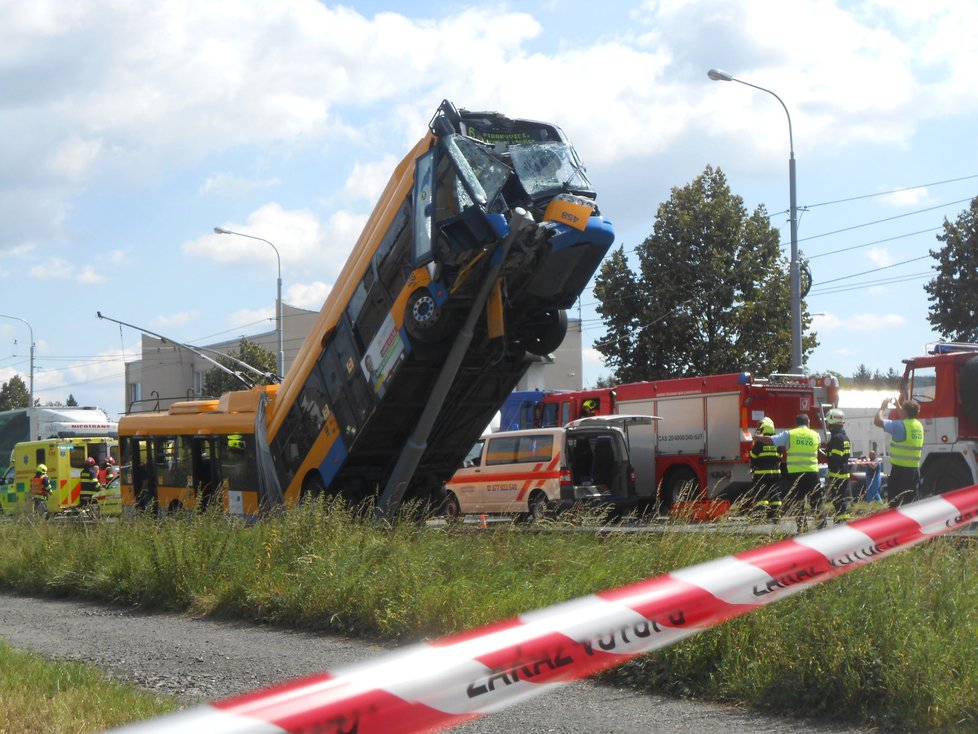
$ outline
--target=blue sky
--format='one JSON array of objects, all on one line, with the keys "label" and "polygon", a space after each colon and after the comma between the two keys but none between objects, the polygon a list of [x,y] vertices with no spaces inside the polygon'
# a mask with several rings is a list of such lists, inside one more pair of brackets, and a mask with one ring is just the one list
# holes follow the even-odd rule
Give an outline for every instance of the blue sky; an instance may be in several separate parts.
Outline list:
[{"label": "blue sky", "polygon": [[[945,0],[930,3],[701,0],[594,4],[569,0],[484,4],[351,2],[341,6],[308,0],[175,2],[0,0],[0,313],[25,319],[35,332],[35,392],[42,401],[74,398],[117,414],[124,409],[123,363],[138,357],[139,333],[96,319],[96,311],[197,345],[273,329],[276,264],[274,251],[262,242],[213,234],[215,225],[270,240],[281,252],[284,302],[318,311],[394,164],[420,136],[439,102],[556,122],[568,133],[585,162],[603,213],[615,222],[619,242],[632,249],[650,233],[658,205],[710,165],[721,168],[748,208],[765,204],[788,249],[788,118],[774,97],[739,84],[709,81],[712,66],[778,94],[790,111],[797,167],[800,249],[810,261],[815,283],[807,302],[821,344],[807,367],[851,374],[860,363],[884,372],[932,341],[924,289],[942,221],[955,219],[978,192],[978,150],[973,141],[978,103],[978,5]],[[16,320],[0,319],[0,382],[29,372],[28,328]],[[586,346],[602,336],[589,291],[582,299]],[[588,383],[606,372],[592,349],[584,371]]]}]

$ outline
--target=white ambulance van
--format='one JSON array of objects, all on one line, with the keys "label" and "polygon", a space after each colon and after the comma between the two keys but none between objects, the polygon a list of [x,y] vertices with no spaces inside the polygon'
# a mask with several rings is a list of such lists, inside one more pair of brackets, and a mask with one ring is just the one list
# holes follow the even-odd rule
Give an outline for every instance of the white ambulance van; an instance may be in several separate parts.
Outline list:
[{"label": "white ambulance van", "polygon": [[[466,514],[518,514],[536,520],[575,506],[602,506],[622,508],[635,498],[634,472],[631,465],[625,434],[621,428],[623,416],[608,416],[608,421],[592,418],[582,425],[501,432],[484,435],[471,449],[461,467],[445,485],[444,514],[450,520]],[[652,422],[649,416],[633,416],[636,421]]]}]

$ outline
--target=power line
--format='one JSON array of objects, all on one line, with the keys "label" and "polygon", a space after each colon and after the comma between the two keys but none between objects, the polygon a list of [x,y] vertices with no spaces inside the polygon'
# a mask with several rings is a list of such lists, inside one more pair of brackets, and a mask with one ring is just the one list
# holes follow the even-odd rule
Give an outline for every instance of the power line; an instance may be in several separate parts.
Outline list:
[{"label": "power line", "polygon": [[850,251],[874,245],[927,233],[942,229],[942,227],[936,227],[886,238],[844,248],[828,252],[807,256],[806,259],[811,260],[818,258]]},{"label": "power line", "polygon": [[933,277],[933,271],[900,276],[894,276],[893,278],[876,280],[854,284],[849,284],[822,290],[814,290],[809,293],[808,297],[820,296],[857,290],[863,290],[867,288],[916,280]]},{"label": "power line", "polygon": [[818,284],[821,286],[831,283],[877,272],[904,265],[910,263],[930,258],[930,254],[883,266],[858,273],[854,273],[836,278],[822,281]]},{"label": "power line", "polygon": [[926,188],[978,178],[977,174],[962,177],[918,185],[894,189],[887,191],[855,196],[846,198],[808,205],[804,208],[808,209],[860,200],[868,198],[891,195],[897,193],[923,188]]},{"label": "power line", "polygon": [[[891,221],[926,212],[944,208],[966,202],[970,202],[974,197],[946,203],[893,216],[860,224],[799,239],[799,242],[812,240],[857,229]],[[781,242],[782,247],[789,243]]]}]

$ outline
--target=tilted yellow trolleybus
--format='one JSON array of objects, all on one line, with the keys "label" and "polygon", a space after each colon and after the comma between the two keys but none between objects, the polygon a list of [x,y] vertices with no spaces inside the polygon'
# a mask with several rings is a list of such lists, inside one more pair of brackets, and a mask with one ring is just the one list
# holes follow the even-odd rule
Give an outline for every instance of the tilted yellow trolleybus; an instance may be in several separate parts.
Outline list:
[{"label": "tilted yellow trolleybus", "polygon": [[579,157],[560,129],[547,123],[505,117],[499,113],[458,110],[447,101],[438,108],[426,134],[396,168],[307,339],[280,385],[227,394],[218,400],[176,403],[167,414],[124,416],[118,425],[124,460],[123,507],[195,508],[218,492],[229,510],[250,517],[280,504],[292,505],[305,496],[340,495],[354,503],[375,496],[378,515],[388,515],[406,498],[429,499],[436,495],[532,362],[560,345],[568,327],[564,310],[573,305],[614,240],[613,228],[601,215]]}]

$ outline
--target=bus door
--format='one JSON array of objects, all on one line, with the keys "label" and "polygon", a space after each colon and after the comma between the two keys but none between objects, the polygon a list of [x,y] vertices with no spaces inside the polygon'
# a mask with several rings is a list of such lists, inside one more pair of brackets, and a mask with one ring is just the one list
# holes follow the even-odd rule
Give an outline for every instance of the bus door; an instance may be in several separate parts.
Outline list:
[{"label": "bus door", "polygon": [[[206,510],[220,483],[220,467],[215,449],[215,436],[193,437],[192,442],[192,471],[196,508],[202,511]],[[233,434],[226,437],[229,444],[233,441],[245,441],[239,434]]]},{"label": "bus door", "polygon": [[155,509],[157,486],[151,442],[144,438],[130,438],[131,474],[131,485],[133,489],[135,505],[138,510],[146,510]]}]

